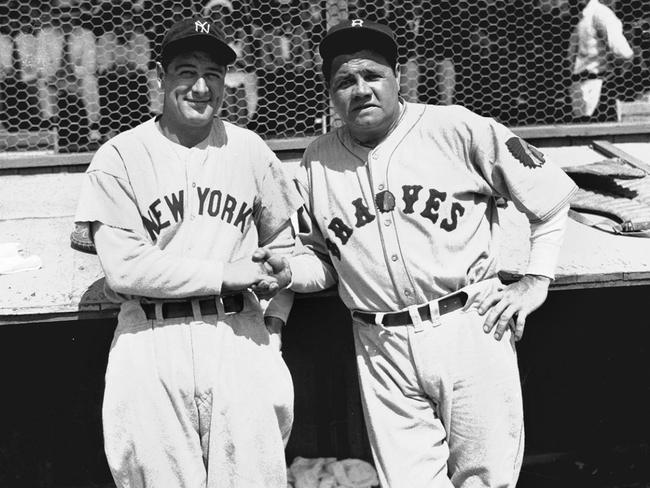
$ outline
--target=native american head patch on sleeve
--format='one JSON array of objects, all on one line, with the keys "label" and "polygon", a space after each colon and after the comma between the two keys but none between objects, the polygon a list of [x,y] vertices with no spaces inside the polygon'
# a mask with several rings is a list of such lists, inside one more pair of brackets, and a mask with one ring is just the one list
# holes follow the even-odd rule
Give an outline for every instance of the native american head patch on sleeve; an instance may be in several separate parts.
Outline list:
[{"label": "native american head patch on sleeve", "polygon": [[541,166],[546,162],[542,152],[519,137],[512,137],[506,141],[506,145],[510,153],[521,163],[525,166],[533,169]]}]

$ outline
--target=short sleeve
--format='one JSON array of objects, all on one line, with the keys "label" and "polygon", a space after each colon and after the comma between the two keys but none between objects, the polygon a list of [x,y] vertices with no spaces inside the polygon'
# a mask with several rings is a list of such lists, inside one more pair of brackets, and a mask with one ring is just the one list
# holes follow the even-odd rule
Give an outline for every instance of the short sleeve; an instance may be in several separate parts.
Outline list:
[{"label": "short sleeve", "polygon": [[75,216],[75,222],[100,222],[106,225],[122,229],[131,230],[145,234],[141,218],[136,203],[133,191],[125,168],[118,151],[112,146],[107,144],[101,147],[96,153],[87,171],[83,182]]},{"label": "short sleeve", "polygon": [[302,205],[302,200],[292,180],[286,172],[281,163],[269,149],[270,157],[259,188],[259,211],[257,221],[260,245],[266,245],[283,227],[286,223]]},{"label": "short sleeve", "polygon": [[491,119],[477,116],[478,121],[472,135],[472,154],[474,164],[498,196],[502,196],[509,200],[533,222],[546,220],[567,204],[576,189],[575,185],[559,166],[552,161],[538,149],[516,135],[504,126]]}]

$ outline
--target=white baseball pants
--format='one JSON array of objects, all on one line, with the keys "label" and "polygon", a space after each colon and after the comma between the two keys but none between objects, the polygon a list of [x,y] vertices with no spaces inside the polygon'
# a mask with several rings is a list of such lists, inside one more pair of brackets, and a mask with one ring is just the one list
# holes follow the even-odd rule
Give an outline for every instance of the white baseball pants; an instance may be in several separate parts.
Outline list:
[{"label": "white baseball pants", "polygon": [[123,304],[109,355],[103,409],[104,440],[107,459],[117,486],[127,488],[287,488],[284,448],[290,433],[293,417],[293,387],[290,375],[279,351],[270,344],[259,305],[247,296],[244,311],[226,316],[222,314],[181,319],[147,320],[136,301]]},{"label": "white baseball pants", "polygon": [[436,319],[406,326],[390,327],[371,325],[355,320],[354,334],[364,413],[374,459],[383,488],[426,488],[515,487],[523,456],[524,437],[521,390],[513,335],[508,331],[499,342],[481,329],[485,318],[478,315],[476,297],[490,287],[497,286],[494,279],[464,288],[470,296],[465,309],[451,312]]}]

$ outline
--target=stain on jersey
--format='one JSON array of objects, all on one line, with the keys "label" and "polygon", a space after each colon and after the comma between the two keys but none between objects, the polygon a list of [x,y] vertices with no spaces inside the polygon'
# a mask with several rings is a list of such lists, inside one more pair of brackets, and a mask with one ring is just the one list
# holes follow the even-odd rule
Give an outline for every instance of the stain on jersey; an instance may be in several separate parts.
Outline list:
[{"label": "stain on jersey", "polygon": [[[418,215],[437,225],[447,232],[452,232],[458,225],[459,220],[465,213],[465,209],[459,201],[450,201],[449,215],[441,214],[442,203],[447,201],[448,194],[432,188],[428,192],[428,198],[424,201],[422,210]],[[419,185],[403,185],[402,194],[403,207],[399,209],[405,214],[415,214],[415,204],[421,201],[419,197],[423,187]],[[341,217],[336,216],[332,218],[327,227],[343,245],[347,244],[354,232],[352,225],[348,225]],[[354,215],[356,219],[355,228],[360,228],[374,221],[376,217],[364,203],[363,198],[357,198],[350,203],[355,209]],[[377,193],[375,203],[380,211],[384,213],[394,210],[396,203],[394,197],[390,192],[385,191],[380,199]],[[326,245],[331,254],[341,260],[340,250],[335,242],[326,237]],[[387,197],[386,193],[390,194],[393,200]]]},{"label": "stain on jersey", "polygon": [[[229,194],[225,194],[220,190],[197,187],[197,196],[199,204],[198,215],[206,215],[219,218],[225,222],[239,228],[244,233],[247,220],[253,214],[253,206],[245,202],[238,202],[236,198]],[[161,231],[170,226],[172,221],[178,223],[183,220],[185,204],[184,199],[184,189],[155,200],[149,205],[146,217],[141,215],[143,223],[151,238],[155,242]],[[164,199],[165,205],[162,205]]]},{"label": "stain on jersey", "polygon": [[521,163],[525,166],[532,169],[540,167],[546,162],[542,152],[519,137],[512,137],[506,141],[506,145],[510,153]]}]

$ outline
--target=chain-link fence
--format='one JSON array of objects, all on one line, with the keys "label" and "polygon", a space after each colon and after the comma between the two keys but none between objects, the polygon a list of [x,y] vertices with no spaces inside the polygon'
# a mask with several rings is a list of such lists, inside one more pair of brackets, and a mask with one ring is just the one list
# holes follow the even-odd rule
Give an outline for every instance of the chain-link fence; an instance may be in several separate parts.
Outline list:
[{"label": "chain-link fence", "polygon": [[321,76],[317,46],[327,28],[340,19],[357,17],[390,23],[398,38],[402,96],[409,101],[464,105],[481,114],[490,115],[511,126],[644,119],[650,115],[650,5],[647,0],[439,0],[140,0],[136,1],[66,0],[14,0],[0,4],[0,149],[30,149],[46,146],[62,152],[92,151],[104,140],[160,112],[162,103],[155,67],[158,47],[166,29],[177,19],[196,14],[220,22],[239,58],[226,77],[226,96],[221,115],[234,123],[251,128],[267,139],[312,136],[328,129],[333,122],[327,95]]}]

